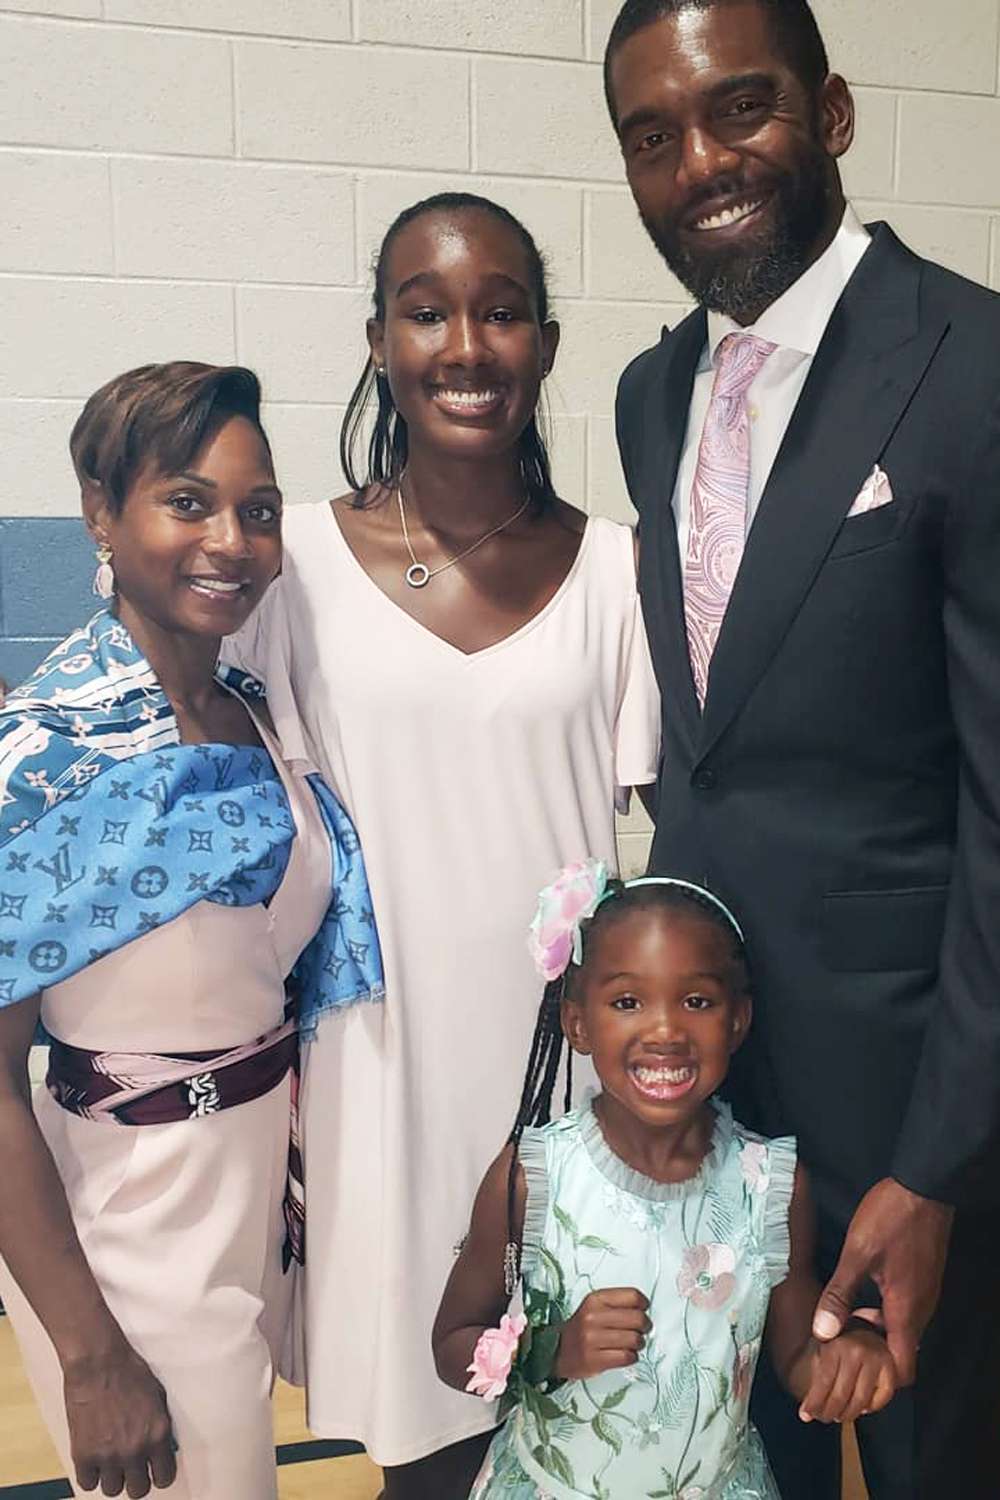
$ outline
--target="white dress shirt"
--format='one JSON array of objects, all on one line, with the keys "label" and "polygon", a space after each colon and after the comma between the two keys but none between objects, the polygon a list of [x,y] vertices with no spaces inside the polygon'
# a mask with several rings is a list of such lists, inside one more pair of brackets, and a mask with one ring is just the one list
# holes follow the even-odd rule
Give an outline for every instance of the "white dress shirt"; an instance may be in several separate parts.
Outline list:
[{"label": "white dress shirt", "polygon": [[708,411],[715,374],[713,356],[724,336],[734,332],[753,334],[777,345],[748,390],[751,469],[746,522],[748,532],[775,460],[833,310],[872,240],[849,205],[837,234],[825,253],[747,329],[717,311],[708,313],[708,337],[697,368],[673,500],[682,570],[686,559],[691,496],[703,426]]}]

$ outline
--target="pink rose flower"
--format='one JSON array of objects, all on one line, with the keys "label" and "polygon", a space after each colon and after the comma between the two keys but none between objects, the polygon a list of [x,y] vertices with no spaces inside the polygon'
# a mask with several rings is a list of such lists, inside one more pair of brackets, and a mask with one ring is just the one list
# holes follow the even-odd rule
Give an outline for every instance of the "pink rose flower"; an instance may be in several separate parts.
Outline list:
[{"label": "pink rose flower", "polygon": [[604,861],[589,859],[566,867],[540,894],[536,913],[529,930],[528,946],[537,968],[548,983],[564,973],[572,958],[578,963],[581,955],[579,927],[582,922],[594,914],[607,887],[608,873]]},{"label": "pink rose flower", "polygon": [[485,1329],[476,1344],[471,1364],[467,1368],[472,1377],[465,1387],[466,1391],[481,1396],[486,1400],[495,1400],[505,1391],[515,1353],[520,1339],[527,1325],[527,1320],[523,1313],[513,1316],[504,1314],[499,1329]]},{"label": "pink rose flower", "polygon": [[751,1193],[760,1193],[766,1190],[769,1182],[768,1165],[768,1154],[766,1146],[762,1142],[745,1141],[740,1152],[740,1164],[744,1180]]},{"label": "pink rose flower", "polygon": [[679,1293],[690,1300],[694,1305],[709,1310],[717,1310],[725,1305],[735,1289],[735,1254],[730,1246],[719,1243],[708,1243],[685,1248],[676,1284]]}]

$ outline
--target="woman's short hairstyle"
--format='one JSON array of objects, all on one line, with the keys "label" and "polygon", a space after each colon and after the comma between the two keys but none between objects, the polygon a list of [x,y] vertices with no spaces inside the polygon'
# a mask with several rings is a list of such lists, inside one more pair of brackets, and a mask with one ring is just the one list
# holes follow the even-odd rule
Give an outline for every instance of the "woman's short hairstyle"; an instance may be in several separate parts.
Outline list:
[{"label": "woman's short hairstyle", "polygon": [[144,365],[111,379],[88,399],[70,435],[70,452],[79,483],[100,485],[112,511],[120,513],[129,489],[141,470],[150,465],[163,474],[181,473],[192,461],[204,443],[229,417],[242,416],[256,428],[270,454],[270,447],[260,419],[261,388],[257,377],[252,370],[238,366],[221,367],[189,361]]}]

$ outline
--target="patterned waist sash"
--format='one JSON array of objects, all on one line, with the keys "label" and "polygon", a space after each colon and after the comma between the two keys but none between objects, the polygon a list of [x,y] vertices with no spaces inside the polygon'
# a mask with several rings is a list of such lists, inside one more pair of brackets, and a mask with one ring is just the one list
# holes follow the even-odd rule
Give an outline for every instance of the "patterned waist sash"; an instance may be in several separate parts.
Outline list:
[{"label": "patterned waist sash", "polygon": [[135,1126],[165,1124],[203,1117],[258,1099],[276,1088],[291,1069],[292,1079],[290,1110],[288,1169],[283,1211],[286,1225],[283,1265],[286,1272],[292,1260],[305,1264],[305,1200],[298,1113],[299,1055],[295,997],[290,985],[284,1020],[278,1027],[251,1043],[234,1048],[192,1053],[160,1054],[97,1052],[51,1039],[46,1086],[56,1102],[65,1109],[89,1120]]},{"label": "patterned waist sash", "polygon": [[135,1126],[172,1123],[208,1115],[254,1100],[271,1091],[281,1082],[297,1057],[297,1028],[293,1017],[256,1041],[234,1048],[166,1055],[91,1051],[51,1039],[46,1084],[51,1095],[64,1109],[88,1119]]}]

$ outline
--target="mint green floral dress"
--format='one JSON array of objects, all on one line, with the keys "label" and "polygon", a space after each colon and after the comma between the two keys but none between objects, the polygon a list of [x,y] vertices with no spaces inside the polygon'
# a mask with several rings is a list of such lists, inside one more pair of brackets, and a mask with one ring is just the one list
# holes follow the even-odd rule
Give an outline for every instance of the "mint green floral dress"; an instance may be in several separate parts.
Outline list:
[{"label": "mint green floral dress", "polygon": [[592,1290],[635,1286],[649,1297],[652,1330],[636,1365],[542,1391],[532,1388],[494,1439],[469,1500],[641,1500],[781,1500],[759,1439],[748,1419],[748,1401],[772,1288],[784,1279],[789,1264],[788,1212],[794,1179],[795,1145],[791,1139],[764,1140],[735,1123],[727,1106],[715,1100],[716,1121],[711,1147],[698,1174],[684,1183],[660,1184],[631,1169],[611,1151],[590,1102],[543,1128],[525,1131],[519,1153],[528,1186],[522,1263],[524,1308],[533,1323],[568,1319]]}]

